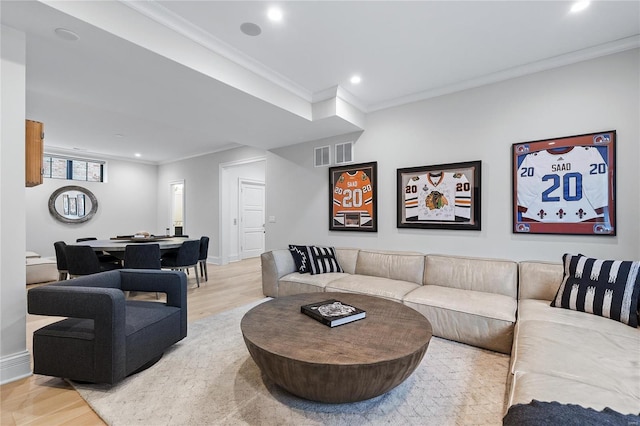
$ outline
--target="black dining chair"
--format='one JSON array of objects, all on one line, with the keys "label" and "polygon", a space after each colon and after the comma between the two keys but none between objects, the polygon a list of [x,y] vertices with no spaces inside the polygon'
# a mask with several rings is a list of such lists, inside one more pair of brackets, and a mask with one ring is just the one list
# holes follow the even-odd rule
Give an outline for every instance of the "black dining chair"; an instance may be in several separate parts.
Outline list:
[{"label": "black dining chair", "polygon": [[206,282],[208,280],[207,259],[208,255],[209,237],[203,235],[200,240],[199,254],[198,263],[200,267],[201,276],[204,276]]},{"label": "black dining chair", "polygon": [[64,241],[58,241],[54,242],[54,246],[56,257],[57,269],[59,273],[58,277],[58,281],[66,280],[69,274],[68,269],[65,250],[67,245]]},{"label": "black dining chair", "polygon": [[[129,244],[125,246],[124,263],[124,268],[137,269],[153,269],[157,270],[161,269],[161,253],[159,244],[148,244]],[[160,298],[159,295],[156,291],[156,299]]]},{"label": "black dining chair", "polygon": [[195,272],[196,280],[198,287],[200,287],[200,282],[198,274],[198,264],[200,249],[200,240],[188,240],[183,242],[181,246],[176,250],[165,253],[162,257],[162,268],[176,270],[180,270],[188,272],[188,268],[193,267]]},{"label": "black dining chair", "polygon": [[65,251],[68,269],[68,273],[71,278],[86,275],[122,268],[119,263],[113,263],[109,262],[105,263],[100,262],[98,256],[90,246],[76,245],[67,245]]},{"label": "black dining chair", "polygon": [[124,268],[143,269],[161,269],[161,253],[159,244],[129,244],[125,246],[124,263]]},{"label": "black dining chair", "polygon": [[[121,260],[117,257],[103,251],[98,251],[100,252],[96,252],[98,258],[101,263],[110,263],[121,264]],[[75,242],[94,241],[98,239],[95,237],[85,237],[81,238],[77,238]]]}]

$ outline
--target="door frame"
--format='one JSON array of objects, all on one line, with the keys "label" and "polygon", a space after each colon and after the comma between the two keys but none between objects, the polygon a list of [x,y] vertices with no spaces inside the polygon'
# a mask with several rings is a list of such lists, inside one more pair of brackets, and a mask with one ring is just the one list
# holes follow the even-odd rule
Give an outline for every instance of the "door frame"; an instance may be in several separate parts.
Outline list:
[{"label": "door frame", "polygon": [[[267,186],[266,170],[267,160],[266,156],[260,156],[246,159],[227,162],[219,164],[218,189],[218,239],[218,264],[223,265],[228,264],[230,260],[229,235],[229,231],[225,226],[225,220],[228,219],[224,206],[228,205],[230,180],[229,174],[229,169],[253,163],[265,162],[265,195]],[[266,208],[266,199],[265,206]]]},{"label": "door frame", "polygon": [[169,181],[169,229],[175,233],[175,229],[173,223],[174,204],[174,200],[173,191],[174,185],[182,185],[182,212],[183,220],[182,222],[183,234],[186,234],[186,184],[185,179],[178,179],[178,180]]}]

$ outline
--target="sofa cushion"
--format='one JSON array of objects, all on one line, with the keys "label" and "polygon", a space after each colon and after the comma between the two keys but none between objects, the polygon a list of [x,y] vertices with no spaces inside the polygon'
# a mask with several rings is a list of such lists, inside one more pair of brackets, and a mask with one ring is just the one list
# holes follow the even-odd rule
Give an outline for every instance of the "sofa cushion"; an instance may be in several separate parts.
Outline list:
[{"label": "sofa cushion", "polygon": [[629,327],[616,321],[612,321],[606,318],[585,313],[566,309],[556,309],[550,306],[548,301],[540,300],[521,300],[518,305],[518,323],[521,324],[527,321],[535,320],[548,322],[558,324],[563,324],[583,328],[589,330],[596,330],[608,334],[631,338],[638,335],[639,330]]},{"label": "sofa cushion", "polygon": [[393,280],[386,278],[362,275],[349,275],[345,277],[334,281],[327,285],[325,290],[329,292],[333,291],[364,294],[381,297],[401,302],[404,296],[411,291],[421,287],[417,284],[399,280]]},{"label": "sofa cushion", "polygon": [[57,281],[59,273],[57,269],[57,265],[56,261],[51,259],[38,257],[26,258],[26,284],[31,284],[55,281]]},{"label": "sofa cushion", "polygon": [[354,248],[336,248],[336,258],[344,273],[355,274],[356,263],[360,249]]},{"label": "sofa cushion", "polygon": [[549,301],[553,300],[562,281],[563,277],[563,266],[561,262],[523,261],[518,263],[519,273],[518,283],[519,285],[518,296],[519,300],[528,299],[536,299]]},{"label": "sofa cushion", "polygon": [[528,320],[519,323],[516,338],[517,353],[512,361],[512,371],[517,372],[534,372],[579,381],[583,383],[632,396],[640,402],[640,370],[639,366],[640,330],[628,329],[635,332],[627,336],[613,334],[594,328],[587,328],[548,321]]},{"label": "sofa cushion", "polygon": [[297,245],[289,244],[289,250],[293,258],[297,269],[299,273],[305,273],[309,272],[310,264],[309,266],[309,261],[307,257],[307,253],[308,247],[303,245]]},{"label": "sofa cushion", "polygon": [[302,274],[296,272],[283,276],[279,281],[277,297],[281,297],[289,295],[304,293],[321,292],[325,291],[325,287],[330,283],[339,279],[350,276],[349,274],[341,273],[329,273],[312,275],[310,274]]},{"label": "sofa cushion", "polygon": [[307,246],[307,257],[310,261],[310,272],[312,275],[332,272],[343,272],[337,260],[334,247]]},{"label": "sofa cushion", "polygon": [[407,294],[404,299],[404,304],[420,312],[428,318],[432,325],[433,335],[504,353],[510,353],[513,339],[513,330],[516,319],[517,301],[513,298],[503,295],[446,287],[429,285],[422,286]]},{"label": "sofa cushion", "polygon": [[417,284],[422,284],[422,276],[424,272],[424,254],[404,252],[393,252],[371,251],[361,250],[358,256],[355,273],[363,275],[381,277],[397,280],[411,282]]},{"label": "sofa cushion", "polygon": [[633,397],[620,392],[584,383],[578,378],[574,379],[563,377],[559,377],[542,373],[518,372],[513,376],[508,405],[527,404],[534,400],[551,402],[556,401],[565,404],[578,404],[583,407],[598,410],[602,410],[607,407],[623,414],[637,414],[640,410],[640,401]]},{"label": "sofa cushion", "polygon": [[564,264],[564,276],[555,298],[551,303],[551,307],[559,307],[593,314],[619,321],[632,327],[638,327],[638,295],[640,291],[640,262],[636,261],[601,260],[579,255],[564,254],[563,258]]},{"label": "sofa cushion", "polygon": [[426,255],[423,285],[432,285],[506,295],[515,299],[517,295],[517,288],[518,270],[516,262],[508,260],[475,258],[471,257],[462,257],[446,255]]}]

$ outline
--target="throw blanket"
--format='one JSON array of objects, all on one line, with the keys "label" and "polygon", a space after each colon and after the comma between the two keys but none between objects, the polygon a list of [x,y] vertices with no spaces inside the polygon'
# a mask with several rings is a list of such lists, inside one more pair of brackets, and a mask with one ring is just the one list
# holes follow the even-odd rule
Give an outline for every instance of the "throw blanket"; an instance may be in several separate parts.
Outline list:
[{"label": "throw blanket", "polygon": [[632,415],[625,415],[608,408],[608,407],[601,411],[597,411],[591,408],[585,408],[578,405],[570,404],[561,404],[557,402],[542,402],[535,400],[528,404],[518,404],[511,406],[503,419],[503,426],[554,426],[558,425],[569,426],[619,426],[640,425],[640,416]]}]

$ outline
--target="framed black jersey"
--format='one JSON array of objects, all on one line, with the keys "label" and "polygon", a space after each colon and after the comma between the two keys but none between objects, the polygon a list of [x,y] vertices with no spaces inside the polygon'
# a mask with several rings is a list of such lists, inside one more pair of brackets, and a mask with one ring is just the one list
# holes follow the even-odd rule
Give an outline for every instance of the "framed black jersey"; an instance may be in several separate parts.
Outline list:
[{"label": "framed black jersey", "polygon": [[430,228],[480,230],[480,190],[481,162],[477,161],[397,169],[397,228]]},{"label": "framed black jersey", "polygon": [[616,235],[615,200],[615,154],[616,132],[612,130],[603,132],[512,144],[513,195],[513,233],[599,235]]},{"label": "framed black jersey", "polygon": [[372,162],[345,166],[331,167],[329,171],[330,190],[329,188],[329,213],[330,219],[329,230],[377,232],[377,162]]}]

